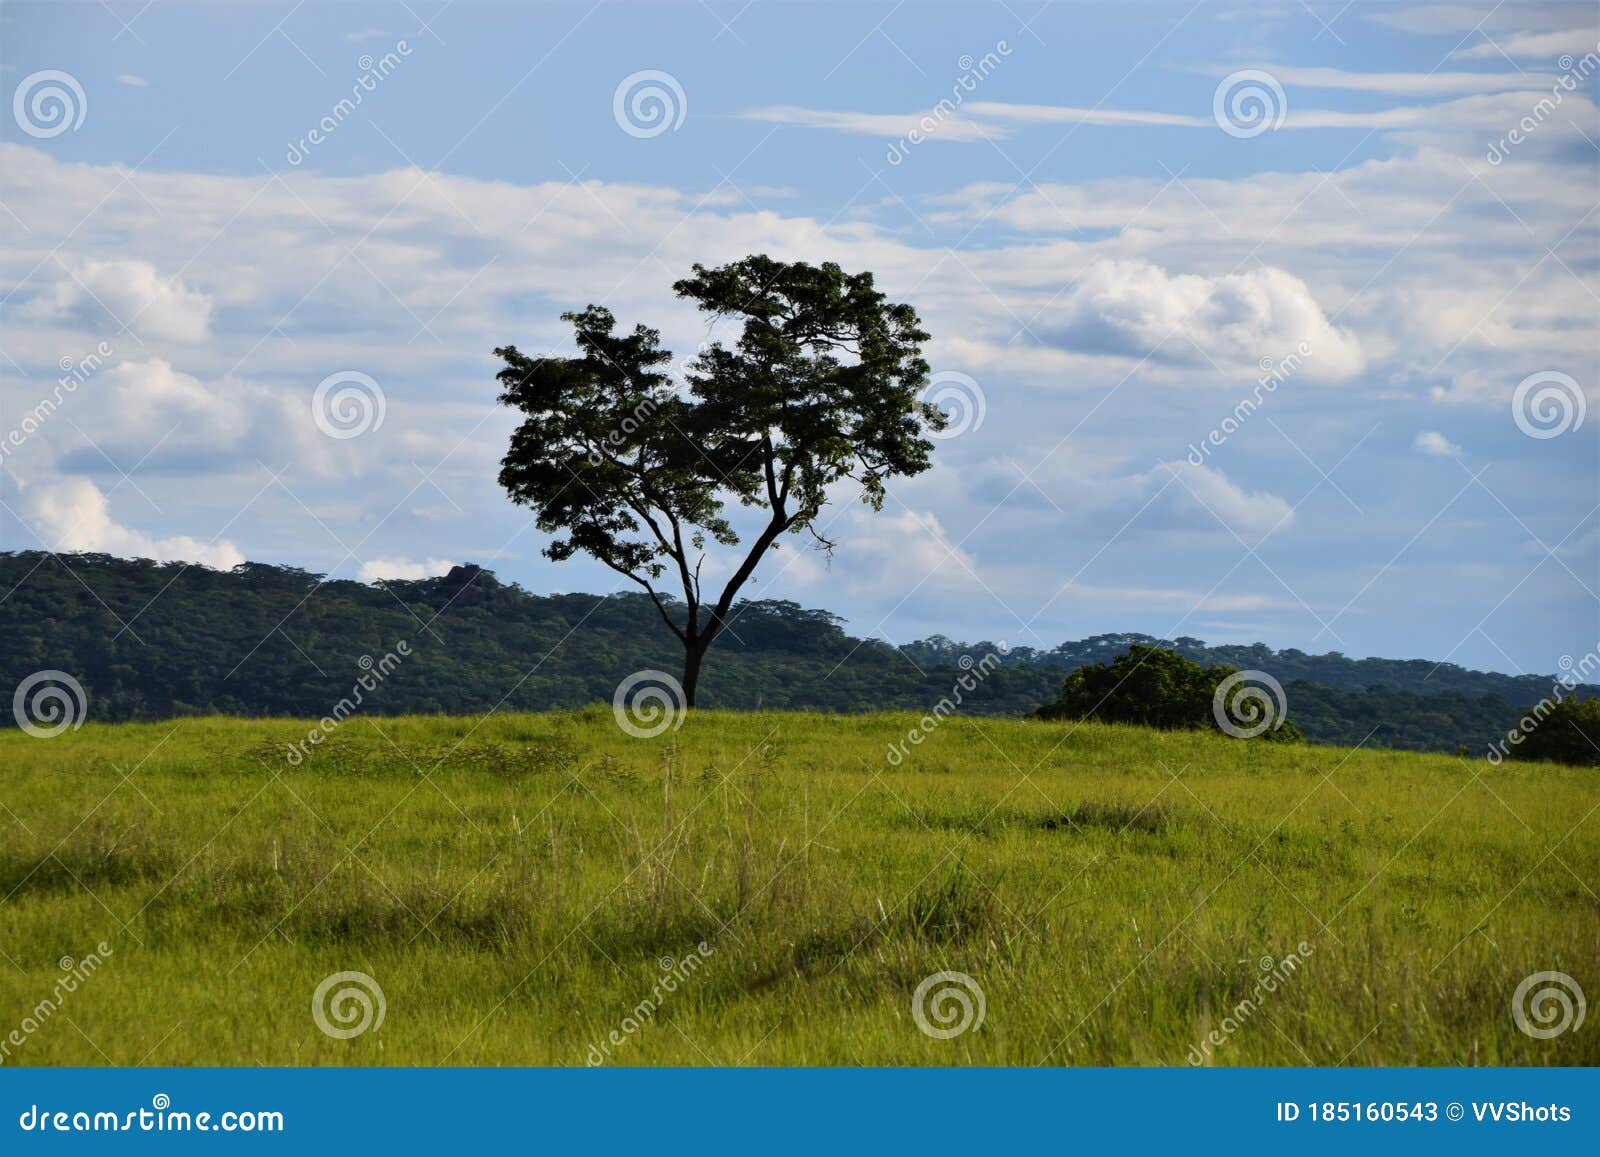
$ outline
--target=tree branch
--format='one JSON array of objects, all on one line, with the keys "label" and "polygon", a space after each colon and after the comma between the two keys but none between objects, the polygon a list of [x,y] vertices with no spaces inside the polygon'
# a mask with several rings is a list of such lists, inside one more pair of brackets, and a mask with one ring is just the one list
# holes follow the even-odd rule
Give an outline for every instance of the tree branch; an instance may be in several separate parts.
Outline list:
[{"label": "tree branch", "polygon": [[687,645],[689,640],[684,631],[674,623],[657,593],[647,580],[601,556],[600,561],[611,569],[638,583],[648,593],[666,625],[681,642]]}]

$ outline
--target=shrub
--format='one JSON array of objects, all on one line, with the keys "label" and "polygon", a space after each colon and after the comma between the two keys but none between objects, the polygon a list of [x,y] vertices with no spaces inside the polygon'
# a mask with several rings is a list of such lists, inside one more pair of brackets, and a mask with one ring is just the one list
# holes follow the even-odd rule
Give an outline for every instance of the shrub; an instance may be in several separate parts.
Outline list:
[{"label": "shrub", "polygon": [[1584,766],[1600,765],[1600,698],[1579,699],[1569,696],[1557,700],[1552,704],[1549,700],[1525,711],[1522,726],[1508,735],[1502,747],[1507,757],[1525,760],[1547,761]]},{"label": "shrub", "polygon": [[[1220,730],[1213,708],[1218,686],[1237,671],[1227,666],[1204,666],[1169,650],[1136,644],[1113,662],[1078,667],[1066,677],[1060,699],[1035,711],[1034,718],[1084,720],[1133,724],[1167,730],[1208,728]],[[1269,741],[1300,742],[1304,737],[1286,716],[1258,736]]]}]

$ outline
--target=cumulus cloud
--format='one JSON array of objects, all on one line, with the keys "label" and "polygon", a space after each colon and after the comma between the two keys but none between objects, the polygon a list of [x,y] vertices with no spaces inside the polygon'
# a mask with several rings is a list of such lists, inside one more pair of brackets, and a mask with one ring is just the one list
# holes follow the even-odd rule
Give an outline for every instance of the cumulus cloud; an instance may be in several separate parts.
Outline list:
[{"label": "cumulus cloud", "polygon": [[30,301],[26,315],[37,320],[74,320],[94,326],[124,326],[143,337],[193,343],[208,337],[213,306],[207,294],[188,288],[178,277],[163,278],[152,264],[137,259],[87,260],[67,269],[49,289]]},{"label": "cumulus cloud", "polygon": [[441,576],[447,573],[454,564],[449,559],[428,558],[420,561],[402,557],[372,559],[362,564],[358,573],[359,581],[370,583],[386,579],[401,580],[415,580]]},{"label": "cumulus cloud", "polygon": [[70,451],[62,458],[62,469],[92,474],[103,471],[198,474],[225,471],[266,458],[295,457],[306,466],[317,467],[321,449],[307,407],[266,388],[230,378],[211,385],[175,369],[171,363],[159,358],[141,362],[125,362],[112,367],[88,388],[97,394],[95,406],[81,413],[75,423],[93,442]]},{"label": "cumulus cloud", "polygon": [[1230,479],[1220,470],[1206,466],[1195,466],[1186,459],[1163,464],[1150,474],[1155,477],[1164,475],[1174,480],[1175,485],[1165,490],[1166,507],[1174,516],[1203,525],[1202,512],[1235,535],[1246,540],[1264,535],[1293,521],[1293,508],[1283,498],[1265,491],[1248,491]]},{"label": "cumulus cloud", "polygon": [[1039,512],[1055,511],[1063,528],[1086,538],[1107,540],[1173,531],[1253,540],[1294,523],[1293,509],[1286,500],[1267,491],[1248,491],[1219,469],[1182,460],[1164,461],[1145,471],[1121,472],[1113,465],[1062,454],[1035,467],[1026,484],[1017,485],[1022,473],[1015,462],[995,462],[977,472],[973,492],[981,500]]},{"label": "cumulus cloud", "polygon": [[1418,433],[1413,443],[1413,449],[1419,453],[1430,456],[1449,457],[1459,457],[1463,452],[1462,447],[1450,441],[1443,433],[1436,431],[1423,431]]},{"label": "cumulus cloud", "polygon": [[1277,361],[1305,347],[1304,374],[1320,380],[1341,380],[1361,370],[1365,361],[1354,333],[1331,324],[1305,282],[1280,269],[1263,268],[1216,277],[1172,273],[1147,261],[1101,260],[1093,264],[1039,320],[1045,338],[1079,351],[1183,363],[1216,363],[1218,367],[1256,365],[1265,357]]},{"label": "cumulus cloud", "polygon": [[105,495],[88,479],[73,478],[28,487],[23,494],[24,519],[51,549],[63,551],[93,551],[128,557],[144,557],[162,561],[196,562],[220,568],[231,568],[246,560],[234,542],[224,539],[203,542],[187,536],[157,537],[114,521]]},{"label": "cumulus cloud", "polygon": [[807,549],[799,537],[784,541],[777,565],[761,577],[772,583],[788,582],[803,587],[816,585],[831,577],[842,580],[849,589],[859,592],[884,591],[904,595],[915,586],[939,591],[981,589],[975,555],[955,544],[934,514],[907,509],[897,512],[868,513],[856,506],[825,532],[837,543],[831,565],[821,552]]}]

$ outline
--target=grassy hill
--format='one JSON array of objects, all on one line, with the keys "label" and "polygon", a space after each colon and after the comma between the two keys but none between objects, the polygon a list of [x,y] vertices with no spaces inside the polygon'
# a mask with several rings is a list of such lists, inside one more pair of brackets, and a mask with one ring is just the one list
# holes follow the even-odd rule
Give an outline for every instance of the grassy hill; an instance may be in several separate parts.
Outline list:
[{"label": "grassy hill", "polygon": [[[413,654],[363,705],[369,714],[468,713],[490,709],[543,710],[609,701],[621,679],[644,668],[679,671],[682,653],[644,594],[537,596],[466,565],[441,578],[373,584],[331,580],[295,568],[249,564],[227,571],[106,556],[0,552],[0,687],[13,688],[37,670],[65,670],[83,683],[96,721],[150,720],[213,713],[245,716],[318,715],[348,692],[361,656],[379,656],[406,640]],[[1452,664],[1325,655],[1123,633],[1032,649],[1014,639],[1002,662],[963,698],[963,713],[1019,717],[1056,698],[1068,670],[1113,658],[1137,643],[1162,643],[1202,663],[1267,671],[1288,688],[1290,717],[1315,741],[1481,754],[1551,688],[1552,677],[1472,672]],[[722,708],[834,711],[925,710],[950,692],[964,667],[998,649],[994,642],[959,643],[940,636],[895,647],[882,640],[851,637],[832,614],[780,601],[744,602],[709,658],[700,691],[703,705]]]},{"label": "grassy hill", "polygon": [[[700,713],[656,739],[631,739],[601,708],[543,714],[349,719],[296,767],[285,759],[309,721],[193,719],[158,724],[88,725],[50,740],[0,733],[0,896],[0,1007],[39,1020],[4,1060],[21,1064],[858,1064],[1598,1064],[1600,1036],[1591,1028],[1540,1041],[1515,1027],[1512,994],[1530,973],[1561,970],[1600,993],[1596,882],[1600,877],[1600,782],[1591,771],[1393,752],[1235,742],[1219,735],[987,719],[951,719],[890,761],[919,716]],[[321,1031],[312,1012],[319,986],[339,973],[364,973],[383,995],[383,1023],[344,1040]],[[983,1020],[944,1040],[920,1030],[913,1009],[918,990],[939,972],[963,973],[927,986],[920,1014],[932,1029],[961,1025],[954,983]],[[360,1027],[360,1003],[332,999],[351,978],[329,982],[320,1010],[332,1027]],[[93,952],[99,966],[40,1021],[37,1003]]]}]

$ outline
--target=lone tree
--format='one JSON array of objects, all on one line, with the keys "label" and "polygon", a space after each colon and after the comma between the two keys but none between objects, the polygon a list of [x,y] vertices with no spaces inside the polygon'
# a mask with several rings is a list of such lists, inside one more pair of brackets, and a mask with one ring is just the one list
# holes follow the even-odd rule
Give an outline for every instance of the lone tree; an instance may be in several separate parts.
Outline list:
[{"label": "lone tree", "polygon": [[[512,345],[494,350],[503,361],[500,401],[527,415],[511,439],[498,479],[515,503],[534,509],[539,529],[560,535],[544,551],[558,562],[581,550],[643,587],[684,649],[683,692],[692,707],[704,655],[727,624],[734,597],[782,535],[809,532],[824,551],[834,546],[815,525],[832,485],[849,478],[869,507],[881,511],[887,478],[926,471],[932,446],[922,433],[946,426],[943,411],[919,399],[929,371],[920,350],[927,337],[912,306],[887,302],[870,273],[846,274],[835,264],[785,263],[758,254],[715,269],[698,265],[673,290],[716,319],[739,323],[737,341],[705,343],[686,367],[687,397],[664,371],[673,356],[660,346],[660,332],[641,325],[619,334],[612,313],[597,305],[561,316],[574,326],[578,357],[528,357]],[[727,548],[742,542],[724,511],[730,497],[767,515],[720,592],[702,593],[701,575],[708,538]],[[684,610],[675,617],[657,586],[668,571],[681,588]]]}]

